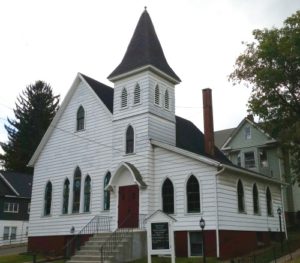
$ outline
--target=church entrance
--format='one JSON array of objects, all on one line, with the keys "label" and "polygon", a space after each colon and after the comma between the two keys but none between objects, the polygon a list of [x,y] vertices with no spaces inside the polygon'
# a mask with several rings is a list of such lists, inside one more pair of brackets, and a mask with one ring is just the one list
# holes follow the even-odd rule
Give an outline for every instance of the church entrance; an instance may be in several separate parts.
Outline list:
[{"label": "church entrance", "polygon": [[118,215],[118,227],[121,228],[136,228],[138,227],[139,211],[139,189],[137,185],[129,185],[127,186],[120,186],[119,189]]}]

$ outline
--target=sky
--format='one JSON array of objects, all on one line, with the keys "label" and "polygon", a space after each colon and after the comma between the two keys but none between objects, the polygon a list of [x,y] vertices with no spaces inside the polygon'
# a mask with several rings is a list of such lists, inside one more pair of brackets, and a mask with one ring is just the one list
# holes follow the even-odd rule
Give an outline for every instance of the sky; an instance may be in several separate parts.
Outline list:
[{"label": "sky", "polygon": [[169,64],[182,81],[176,88],[176,114],[190,120],[203,131],[202,90],[208,87],[212,89],[213,99],[214,125],[215,130],[235,127],[247,114],[247,103],[251,90],[241,85],[234,86],[228,79],[238,55],[246,48],[241,42],[253,42],[252,30],[257,29],[280,27],[285,19],[300,9],[300,0],[125,0],[70,0],[12,0],[8,1],[0,1],[0,26],[1,30],[0,53],[0,70],[1,74],[0,101],[0,142],[7,141],[7,133],[4,127],[7,117],[14,118],[13,110],[18,97],[27,86],[38,80],[42,80],[50,84],[55,95],[60,95],[62,102],[78,71],[112,87],[114,86],[106,78],[122,60],[139,18],[146,5]]}]

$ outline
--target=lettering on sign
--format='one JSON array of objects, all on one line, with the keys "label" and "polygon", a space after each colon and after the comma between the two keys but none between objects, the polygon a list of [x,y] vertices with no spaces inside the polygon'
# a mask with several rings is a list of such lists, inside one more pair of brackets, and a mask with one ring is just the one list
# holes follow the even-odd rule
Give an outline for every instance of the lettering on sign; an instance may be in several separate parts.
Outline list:
[{"label": "lettering on sign", "polygon": [[170,248],[169,243],[169,229],[168,224],[167,222],[164,222],[160,223],[151,223],[151,227],[152,245],[152,249],[155,250],[168,249]]}]

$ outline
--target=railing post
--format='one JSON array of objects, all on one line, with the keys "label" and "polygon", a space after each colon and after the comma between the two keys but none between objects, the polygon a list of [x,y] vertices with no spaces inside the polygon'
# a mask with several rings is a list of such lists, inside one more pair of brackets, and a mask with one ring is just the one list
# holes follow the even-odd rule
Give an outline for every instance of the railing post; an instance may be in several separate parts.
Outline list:
[{"label": "railing post", "polygon": [[274,262],[276,263],[276,250],[274,246],[273,248],[273,254]]}]

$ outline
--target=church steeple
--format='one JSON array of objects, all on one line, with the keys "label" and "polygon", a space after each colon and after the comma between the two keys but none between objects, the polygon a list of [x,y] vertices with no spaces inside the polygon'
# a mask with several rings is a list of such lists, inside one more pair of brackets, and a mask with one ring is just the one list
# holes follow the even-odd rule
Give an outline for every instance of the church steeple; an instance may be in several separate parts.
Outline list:
[{"label": "church steeple", "polygon": [[122,61],[112,73],[107,78],[113,81],[122,75],[127,75],[126,73],[147,68],[156,72],[165,74],[176,84],[181,81],[180,79],[172,69],[169,65],[164,55],[164,53],[156,33],[150,17],[146,9],[146,7],[140,18],[137,25],[132,38],[127,48],[127,50]]}]

